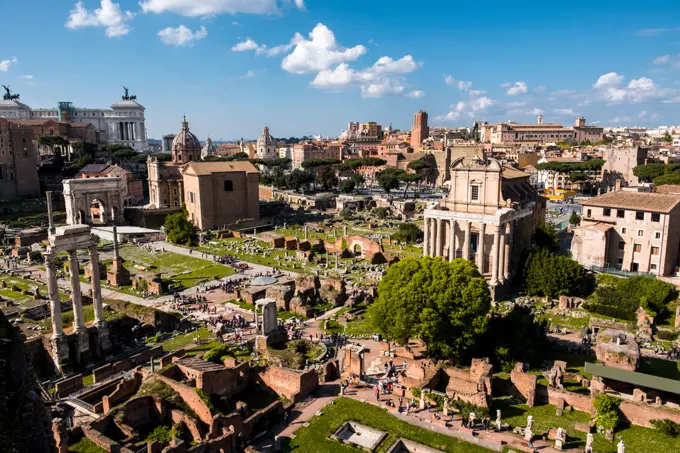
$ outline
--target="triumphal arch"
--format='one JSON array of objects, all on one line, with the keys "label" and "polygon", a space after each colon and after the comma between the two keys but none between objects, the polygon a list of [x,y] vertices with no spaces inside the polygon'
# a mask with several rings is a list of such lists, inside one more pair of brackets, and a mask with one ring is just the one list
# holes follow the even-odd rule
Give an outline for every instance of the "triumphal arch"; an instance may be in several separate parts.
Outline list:
[{"label": "triumphal arch", "polygon": [[118,223],[119,217],[123,215],[125,179],[119,178],[85,178],[67,180],[63,181],[63,192],[66,206],[67,220],[68,225],[99,224],[107,224]]}]

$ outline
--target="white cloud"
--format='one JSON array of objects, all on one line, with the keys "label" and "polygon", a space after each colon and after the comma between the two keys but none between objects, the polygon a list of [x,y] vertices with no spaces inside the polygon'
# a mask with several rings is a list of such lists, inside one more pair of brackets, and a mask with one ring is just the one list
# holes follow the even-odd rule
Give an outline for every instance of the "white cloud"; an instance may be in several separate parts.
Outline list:
[{"label": "white cloud", "polygon": [[238,27],[242,27],[242,24],[236,21],[232,21],[232,26]]},{"label": "white cloud", "polygon": [[6,72],[9,70],[11,66],[18,63],[18,59],[15,57],[11,58],[13,59],[1,60],[0,61],[0,72]]},{"label": "white cloud", "polygon": [[345,49],[339,46],[332,31],[322,24],[318,23],[309,35],[309,40],[298,34],[294,39],[296,43],[293,51],[283,59],[281,67],[290,73],[301,74],[321,71],[341,63],[355,60],[367,52],[366,46],[360,45],[351,48]]},{"label": "white cloud", "polygon": [[496,103],[496,101],[488,97],[479,97],[481,98],[472,99],[468,101],[461,101],[451,106],[451,110],[445,115],[436,117],[436,121],[451,122],[455,122],[459,120],[463,117],[474,118],[477,113],[483,112]]},{"label": "white cloud", "polygon": [[501,88],[508,88],[513,85],[511,84],[513,83],[508,82],[506,82],[500,85]]},{"label": "white cloud", "polygon": [[407,97],[417,99],[423,98],[425,95],[424,91],[420,90],[414,90],[404,95]]},{"label": "white cloud", "polygon": [[[185,16],[191,17],[202,16],[212,16],[220,14],[235,14],[239,13],[248,14],[273,14],[279,12],[279,5],[277,0],[142,0],[140,3],[143,12],[161,14],[159,13],[171,12]],[[295,0],[294,4],[300,9],[304,9],[304,2],[300,0]]]},{"label": "white cloud", "polygon": [[444,74],[444,80],[447,85],[454,85],[455,83],[455,79],[450,75]]},{"label": "white cloud", "polygon": [[297,8],[301,10],[303,10],[305,9],[305,5],[304,0],[294,0],[294,3]]},{"label": "white cloud", "polygon": [[160,31],[158,35],[163,43],[167,45],[184,46],[190,46],[194,44],[192,42],[203,39],[208,35],[206,28],[203,26],[195,32],[183,25],[178,26],[180,27],[174,28],[168,27]]},{"label": "white cloud", "polygon": [[240,77],[240,79],[252,78],[255,77],[256,73],[255,71],[251,70],[250,70],[245,73],[245,74]]},{"label": "white cloud", "polygon": [[599,77],[597,81],[593,86],[604,99],[612,103],[629,102],[638,103],[649,99],[658,98],[671,93],[671,90],[664,89],[655,84],[652,79],[645,77],[631,80],[627,85],[623,86],[622,83],[625,77],[613,72],[611,72]]},{"label": "white cloud", "polygon": [[622,125],[627,124],[632,122],[633,120],[631,117],[627,116],[618,116],[613,118],[609,121],[610,125]]},{"label": "white cloud", "polygon": [[346,87],[355,83],[358,81],[358,74],[345,63],[342,63],[333,69],[327,69],[320,71],[311,83],[312,86],[319,88],[341,88]]},{"label": "white cloud", "polygon": [[573,109],[569,108],[560,108],[556,109],[553,109],[553,112],[559,115],[573,115],[575,114]]},{"label": "white cloud", "polygon": [[527,113],[525,114],[534,115],[539,115],[543,113],[543,110],[539,108],[534,108],[525,112]]},{"label": "white cloud", "polygon": [[545,92],[546,88],[545,86],[538,86],[534,88],[534,92],[538,93],[542,93]]},{"label": "white cloud", "polygon": [[470,90],[469,89],[468,94],[470,97],[478,97],[487,93],[486,92],[485,90]]},{"label": "white cloud", "polygon": [[421,62],[416,62],[411,55],[407,55],[398,60],[394,60],[386,55],[382,57],[370,68],[370,72],[375,74],[400,73],[409,73],[414,71],[423,65]]},{"label": "white cloud", "polygon": [[553,96],[570,96],[576,94],[577,92],[576,90],[563,89],[557,90],[556,90],[549,93]]},{"label": "white cloud", "polygon": [[464,81],[460,80],[457,82],[457,86],[459,90],[464,91],[469,91],[472,87],[472,82],[470,81]]},{"label": "white cloud", "polygon": [[653,60],[653,64],[667,64],[670,60],[671,56],[667,54],[668,55],[665,55],[657,57]]},{"label": "white cloud", "polygon": [[517,101],[515,102],[509,102],[505,104],[506,107],[511,108],[517,108],[526,106],[529,103],[525,101]]},{"label": "white cloud", "polygon": [[32,75],[24,75],[19,77],[21,78],[19,79],[26,80],[33,80],[34,78],[34,76]]},{"label": "white cloud", "polygon": [[247,38],[246,40],[238,43],[231,48],[231,51],[236,52],[241,52],[253,50],[257,50],[259,47],[257,43],[253,40],[251,38]]},{"label": "white cloud", "polygon": [[405,88],[398,79],[384,78],[378,81],[362,85],[361,86],[361,96],[365,98],[379,98],[388,95],[395,95],[404,93]]},{"label": "white cloud", "polygon": [[527,84],[523,81],[519,81],[514,83],[507,91],[507,95],[511,96],[515,96],[521,94],[527,93],[528,89]]},{"label": "white cloud", "polygon": [[123,11],[118,3],[115,3],[111,0],[101,0],[101,7],[95,9],[91,12],[86,9],[84,3],[80,1],[76,3],[74,9],[70,11],[69,18],[65,25],[67,28],[74,29],[89,27],[102,27],[106,28],[106,36],[113,37],[123,36],[129,33],[130,29],[128,22],[134,18],[134,14],[129,11]]},{"label": "white cloud", "polygon": [[577,103],[577,106],[581,107],[589,105],[592,103],[592,100],[588,99],[581,101]]}]

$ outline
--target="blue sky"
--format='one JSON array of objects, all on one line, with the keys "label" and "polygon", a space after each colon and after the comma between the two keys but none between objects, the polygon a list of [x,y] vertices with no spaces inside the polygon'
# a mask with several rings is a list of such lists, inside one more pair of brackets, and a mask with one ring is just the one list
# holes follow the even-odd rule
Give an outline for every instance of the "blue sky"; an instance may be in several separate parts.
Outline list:
[{"label": "blue sky", "polygon": [[105,0],[0,0],[4,41],[0,49],[0,81],[22,95],[20,100],[33,107],[50,107],[65,99],[83,107],[105,107],[118,100],[125,84],[146,108],[148,137],[153,138],[179,130],[184,113],[200,139],[255,138],[267,122],[274,136],[315,134],[338,135],[349,121],[375,121],[409,129],[414,113],[422,108],[430,114],[430,124],[469,126],[473,120],[500,121],[534,121],[540,111],[545,121],[571,123],[579,114],[604,126],[680,124],[680,2],[668,0],[649,2],[615,1],[547,3],[543,1],[509,1],[462,2],[451,0]]}]

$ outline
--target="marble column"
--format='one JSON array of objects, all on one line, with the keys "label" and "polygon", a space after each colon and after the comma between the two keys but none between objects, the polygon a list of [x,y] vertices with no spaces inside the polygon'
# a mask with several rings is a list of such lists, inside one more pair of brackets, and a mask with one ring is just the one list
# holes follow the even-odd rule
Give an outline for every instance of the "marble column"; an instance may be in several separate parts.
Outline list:
[{"label": "marble column", "polygon": [[506,280],[505,275],[506,270],[505,261],[506,239],[506,225],[502,225],[501,228],[500,242],[499,255],[499,266],[500,266],[497,277],[499,282],[502,283]]},{"label": "marble column", "polygon": [[45,260],[47,277],[48,288],[50,303],[51,318],[52,324],[53,339],[64,335],[63,331],[61,306],[58,288],[56,263],[54,254],[50,252],[45,252],[43,255]]},{"label": "marble column", "polygon": [[486,225],[484,223],[480,223],[479,229],[477,249],[477,265],[481,274],[484,275],[484,243],[485,229]]},{"label": "marble column", "polygon": [[435,255],[435,256],[440,257],[443,255],[443,246],[442,241],[444,227],[443,229],[443,220],[440,218],[436,220],[437,224],[436,248]]},{"label": "marble column", "polygon": [[466,261],[470,259],[470,252],[471,230],[471,221],[464,221],[464,238],[463,253],[463,257]]},{"label": "marble column", "polygon": [[449,246],[449,261],[453,261],[454,258],[455,260],[456,250],[455,238],[456,226],[456,221],[452,219],[449,221],[450,225],[450,230],[449,235],[450,233]]},{"label": "marble column", "polygon": [[79,267],[77,257],[77,250],[69,250],[69,266],[72,292],[71,297],[73,308],[74,322],[73,320],[74,330],[77,332],[83,331],[85,328],[82,304],[82,297],[79,276]]},{"label": "marble column", "polygon": [[424,234],[423,243],[423,256],[428,256],[429,248],[429,223],[430,219],[426,218],[424,220],[424,226],[423,230]]},{"label": "marble column", "polygon": [[101,293],[101,289],[98,253],[96,249],[96,244],[94,244],[88,248],[91,270],[91,285],[93,302],[95,323],[98,325],[104,321],[104,317]]},{"label": "marble column", "polygon": [[435,256],[436,239],[437,229],[436,231],[437,225],[436,219],[430,219],[430,229],[429,254],[430,258]]},{"label": "marble column", "polygon": [[504,279],[507,280],[510,278],[511,274],[510,269],[511,247],[513,239],[514,226],[514,222],[509,222],[506,226],[506,234],[504,258]]},{"label": "marble column", "polygon": [[496,224],[494,234],[494,240],[492,252],[492,278],[491,280],[493,284],[497,284],[499,273],[500,275],[499,268],[500,246],[501,226]]}]

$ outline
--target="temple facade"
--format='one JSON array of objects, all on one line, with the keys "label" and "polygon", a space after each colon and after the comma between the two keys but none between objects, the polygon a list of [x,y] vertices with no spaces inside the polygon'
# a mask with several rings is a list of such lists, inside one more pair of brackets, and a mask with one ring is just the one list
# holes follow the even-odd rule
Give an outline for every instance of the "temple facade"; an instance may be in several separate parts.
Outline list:
[{"label": "temple facade", "polygon": [[545,200],[539,196],[529,183],[529,175],[512,167],[504,166],[494,159],[485,160],[462,158],[453,162],[451,166],[450,193],[434,207],[425,211],[424,244],[424,255],[447,259],[462,258],[475,263],[492,288],[502,288],[513,275],[518,266],[523,251],[531,246],[533,232],[544,216]]}]

